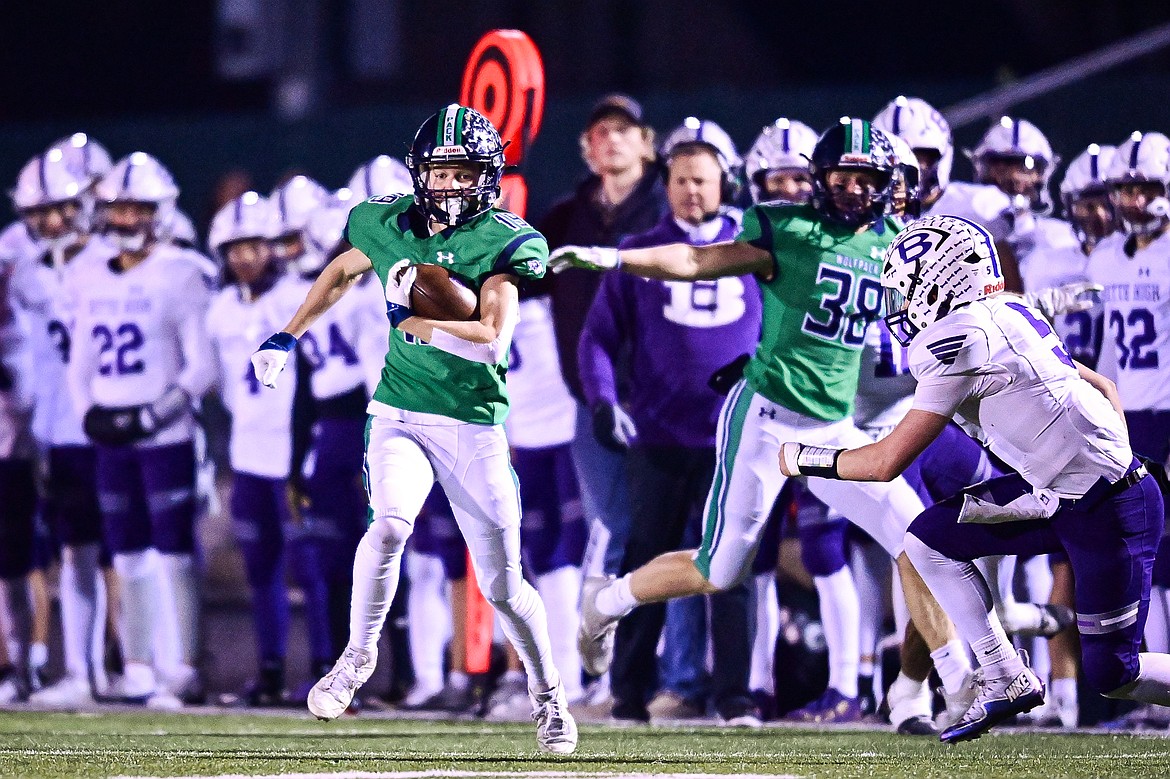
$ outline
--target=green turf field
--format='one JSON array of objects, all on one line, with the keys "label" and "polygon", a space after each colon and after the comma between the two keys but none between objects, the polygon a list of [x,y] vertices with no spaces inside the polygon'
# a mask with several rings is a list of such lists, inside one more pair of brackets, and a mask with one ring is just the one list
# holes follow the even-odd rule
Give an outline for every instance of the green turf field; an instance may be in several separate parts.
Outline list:
[{"label": "green turf field", "polygon": [[203,716],[146,713],[81,715],[0,712],[0,777],[184,776],[377,773],[433,771],[435,776],[553,772],[556,779],[600,773],[735,774],[785,774],[806,777],[1042,777],[1170,777],[1170,738],[1111,735],[1011,733],[994,734],[972,743],[951,747],[929,740],[910,739],[882,731],[840,730],[825,732],[780,728],[747,731],[712,728],[674,729],[582,725],[579,751],[570,758],[551,759],[538,754],[530,725],[358,718],[327,724],[303,717]]}]

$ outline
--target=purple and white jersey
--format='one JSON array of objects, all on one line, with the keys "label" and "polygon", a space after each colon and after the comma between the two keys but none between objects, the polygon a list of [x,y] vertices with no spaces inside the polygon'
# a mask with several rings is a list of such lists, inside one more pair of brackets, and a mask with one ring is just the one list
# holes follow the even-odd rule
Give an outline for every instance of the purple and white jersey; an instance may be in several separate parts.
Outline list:
[{"label": "purple and white jersey", "polygon": [[[1089,281],[1089,258],[1077,242],[1070,246],[1039,248],[1030,256],[1028,263],[1020,267],[1025,291],[1033,292],[1072,283]],[[1090,310],[1056,316],[1055,328],[1073,359],[1091,367],[1096,365],[1099,345],[1103,306],[1098,306]]]},{"label": "purple and white jersey", "polygon": [[36,369],[33,375],[33,391],[35,399],[33,422],[33,434],[41,444],[51,446],[73,446],[90,445],[82,429],[82,417],[85,410],[76,408],[74,398],[68,390],[67,371],[72,352],[74,317],[72,303],[66,290],[69,280],[90,262],[107,260],[113,250],[96,237],[92,237],[73,259],[58,268],[47,254],[30,242],[31,251],[20,259],[12,284],[12,293],[27,322],[33,363]]},{"label": "purple and white jersey", "polygon": [[[27,318],[15,305],[10,292],[0,303],[0,460],[31,457],[34,449],[31,432],[31,418],[34,400],[33,391],[33,364]],[[17,259],[0,256],[0,295],[5,293],[4,279],[11,279]]]},{"label": "purple and white jersey", "polygon": [[[622,273],[607,273],[587,316],[578,351],[580,376],[588,404],[618,402],[614,365],[624,344],[630,345],[630,377],[629,412],[637,427],[639,446],[714,447],[717,417],[723,401],[706,383],[713,372],[741,355],[753,353],[759,341],[762,309],[759,286],[750,275],[691,282],[646,279]],[[739,229],[738,213],[727,213],[696,228],[681,224],[668,214],[653,230],[624,240],[620,248],[635,248],[681,242],[701,245],[734,239]]]},{"label": "purple and white jersey", "polygon": [[[66,290],[76,312],[68,379],[77,409],[95,406],[123,407],[154,402],[174,385],[184,389],[193,400],[201,397],[214,381],[215,369],[209,352],[204,322],[210,294],[203,274],[204,262],[194,252],[167,243],[155,246],[143,261],[127,271],[116,270],[113,261],[117,251],[107,247],[106,257],[92,256],[67,279]],[[153,446],[190,441],[195,427],[190,412],[142,443],[138,446]]]},{"label": "purple and white jersey", "polygon": [[547,295],[523,300],[519,303],[519,320],[514,332],[509,357],[507,380],[508,393],[511,404],[509,415],[505,422],[506,433],[511,446],[523,448],[542,448],[564,444],[573,440],[576,421],[577,403],[572,397],[564,380],[556,347],[551,310],[551,300]]},{"label": "purple and white jersey", "polygon": [[1072,248],[1080,249],[1080,244],[1071,225],[1066,221],[1054,218],[1026,213],[1012,216],[1014,227],[1010,240],[1016,255],[1021,275],[1025,279],[1034,272],[1031,267],[1036,261],[1037,254]]},{"label": "purple and white jersey", "polygon": [[1080,376],[1059,339],[1040,313],[1014,295],[998,295],[960,307],[915,337],[910,348],[911,369],[918,382],[913,408],[950,417],[1018,472],[1038,491],[1049,490],[1059,497],[1078,498],[1101,478],[1114,483],[1128,471],[1133,458],[1123,421],[1103,395]]},{"label": "purple and white jersey", "polygon": [[212,301],[207,313],[207,330],[217,366],[220,394],[232,417],[229,453],[232,471],[272,479],[288,478],[292,454],[292,410],[296,384],[296,371],[286,371],[274,388],[263,387],[255,376],[250,359],[258,344],[285,325],[304,298],[304,283],[286,275],[255,301],[244,300],[239,286],[233,285],[219,292]]},{"label": "purple and white jersey", "polygon": [[10,224],[0,232],[0,257],[7,257],[11,258],[31,256],[43,250],[33,238],[24,223],[18,220]]},{"label": "purple and white jersey", "polygon": [[1097,369],[1116,381],[1123,406],[1128,411],[1170,409],[1170,296],[1170,233],[1166,233],[1132,257],[1125,254],[1126,236],[1116,233],[1100,242],[1089,257],[1088,273],[1091,280],[1104,286],[1102,347]]},{"label": "purple and white jersey", "polygon": [[996,241],[1006,240],[1011,231],[1011,225],[1006,215],[1011,209],[1011,199],[1000,190],[993,186],[960,181],[950,181],[936,202],[922,216],[945,215],[954,215],[966,218],[984,226]]},{"label": "purple and white jersey", "polygon": [[880,430],[884,432],[896,425],[912,407],[916,383],[910,369],[909,350],[892,337],[884,321],[880,319],[869,325],[865,333],[857,395],[855,400],[854,419],[856,425],[869,433]]},{"label": "purple and white jersey", "polygon": [[[310,386],[313,397],[320,400],[336,397],[363,385],[370,387],[371,377],[374,387],[384,362],[389,334],[389,323],[385,314],[385,297],[376,276],[371,273],[365,276],[313,324],[300,339],[299,346],[311,369]],[[297,279],[301,303],[310,286],[310,282]],[[282,321],[275,329],[285,326]]]}]

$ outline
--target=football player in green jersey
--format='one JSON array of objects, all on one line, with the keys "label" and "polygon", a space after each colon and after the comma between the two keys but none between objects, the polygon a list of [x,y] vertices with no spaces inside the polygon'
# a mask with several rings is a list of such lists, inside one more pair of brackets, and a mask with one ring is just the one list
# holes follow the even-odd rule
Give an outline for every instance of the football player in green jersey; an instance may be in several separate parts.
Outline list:
[{"label": "football player in green jersey", "polygon": [[[288,326],[264,343],[252,359],[258,379],[271,386],[300,335],[364,273],[373,268],[385,290],[391,330],[386,362],[369,408],[364,474],[370,505],[370,523],[355,556],[349,644],[331,671],[309,692],[308,708],[321,719],[334,719],[347,709],[357,688],[369,678],[376,664],[377,641],[396,589],[403,548],[424,501],[436,479],[442,485],[470,551],[479,586],[498,612],[505,633],[525,664],[540,748],[548,753],[571,754],[578,734],[552,656],[544,605],[520,572],[520,498],[502,425],[509,406],[504,381],[511,338],[518,316],[518,281],[543,276],[548,247],[543,237],[516,215],[496,208],[504,166],[503,145],[495,128],[480,113],[453,103],[422,124],[405,161],[414,181],[414,197],[375,197],[351,210],[345,236],[351,247],[326,266]],[[439,264],[478,293],[480,318],[470,321],[435,321],[415,316],[409,302],[416,264]]]},{"label": "football player in green jersey", "polygon": [[[698,247],[681,244],[625,251],[594,247],[565,247],[553,253],[549,265],[554,271],[571,266],[603,270],[616,268],[654,279],[707,279],[752,272],[763,290],[763,336],[739,383],[730,392],[719,421],[716,475],[705,506],[703,541],[699,549],[665,554],[618,580],[592,579],[585,583],[579,639],[585,669],[598,674],[610,665],[615,622],[639,604],[727,589],[748,574],[766,520],[785,480],[775,461],[787,431],[799,431],[802,440],[863,442],[870,440],[853,425],[851,414],[859,376],[861,350],[867,325],[880,317],[882,256],[900,226],[889,215],[896,158],[888,138],[864,120],[843,119],[819,138],[810,165],[814,186],[812,202],[806,205],[759,204],[745,212],[742,230],[735,241]],[[830,480],[810,479],[809,487],[818,498],[863,528],[896,558],[913,619],[931,649],[945,648],[954,637],[953,628],[903,554],[903,536],[923,504],[905,481],[870,483],[861,489],[841,489]],[[971,669],[964,656],[939,672],[962,681]]]}]

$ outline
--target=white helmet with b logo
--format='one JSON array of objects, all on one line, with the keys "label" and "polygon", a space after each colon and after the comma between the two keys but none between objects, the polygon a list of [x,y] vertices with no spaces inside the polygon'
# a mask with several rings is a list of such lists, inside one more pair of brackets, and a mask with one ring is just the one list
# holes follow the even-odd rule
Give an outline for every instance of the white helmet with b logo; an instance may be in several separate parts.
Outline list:
[{"label": "white helmet with b logo", "polygon": [[885,266],[881,281],[884,288],[887,314],[885,320],[891,333],[903,346],[908,346],[914,337],[959,306],[985,298],[1004,289],[1004,278],[993,240],[985,228],[970,220],[958,216],[941,215],[927,217],[914,222],[899,234],[887,248],[884,257]]}]

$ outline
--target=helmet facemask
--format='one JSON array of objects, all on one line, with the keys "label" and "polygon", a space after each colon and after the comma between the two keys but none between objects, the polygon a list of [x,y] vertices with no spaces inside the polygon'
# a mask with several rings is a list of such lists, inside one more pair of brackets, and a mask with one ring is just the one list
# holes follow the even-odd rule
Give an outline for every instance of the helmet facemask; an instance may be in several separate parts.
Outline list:
[{"label": "helmet facemask", "polygon": [[[499,197],[502,169],[493,173],[485,163],[464,161],[453,161],[449,163],[437,162],[421,165],[414,179],[416,198],[432,220],[450,226],[460,225],[481,214],[492,206]],[[469,170],[473,172],[473,180],[468,187],[459,182],[461,172],[465,174]],[[434,186],[441,181],[446,186]]]},{"label": "helmet facemask", "polygon": [[[478,111],[452,103],[424,122],[416,135],[405,161],[413,183],[415,202],[431,220],[452,227],[466,223],[493,207],[500,197],[502,179],[505,167],[504,145],[495,127]],[[461,170],[463,175],[452,172]]]},{"label": "helmet facemask", "polygon": [[[166,239],[166,232],[160,229],[159,204],[139,201],[116,201],[99,205],[97,212],[97,220],[99,229],[105,239],[122,252],[134,254],[143,252],[152,244]],[[111,218],[116,209],[119,213]]]},{"label": "helmet facemask", "polygon": [[921,329],[910,320],[909,303],[921,282],[921,276],[918,271],[919,263],[915,261],[913,272],[906,276],[907,282],[904,290],[900,287],[886,287],[884,291],[884,310],[890,312],[883,318],[892,337],[904,347],[908,347],[913,339]]},{"label": "helmet facemask", "polygon": [[20,210],[19,214],[31,238],[48,249],[50,253],[61,253],[82,242],[89,233],[93,207],[92,198],[47,203]]},{"label": "helmet facemask", "polygon": [[[1166,186],[1164,182],[1135,177],[1119,181],[1110,182],[1109,192],[1110,200],[1117,214],[1118,219],[1128,236],[1143,236],[1155,234],[1164,228],[1170,220],[1170,205],[1167,201]],[[1143,203],[1140,207],[1130,202],[1139,192],[1143,197]]]},{"label": "helmet facemask", "polygon": [[226,276],[229,281],[238,285],[252,298],[258,297],[272,287],[284,272],[284,266],[276,256],[271,240],[262,236],[238,238],[221,245],[216,250],[218,255],[223,257],[226,265]]},{"label": "helmet facemask", "polygon": [[[834,221],[849,227],[857,227],[875,222],[886,214],[893,199],[894,180],[892,171],[883,171],[868,167],[845,167],[841,166],[814,173],[814,192],[820,191],[820,208],[825,215]],[[863,184],[861,193],[850,191],[853,187],[830,182],[831,173],[852,171],[865,172],[874,178],[867,186]]]},{"label": "helmet facemask", "polygon": [[976,167],[979,172],[979,183],[995,186],[1010,197],[1016,210],[1030,210],[1036,213],[1045,214],[1051,212],[1052,202],[1047,190],[1051,167],[1046,159],[1030,155],[1000,154],[990,153],[979,159]]},{"label": "helmet facemask", "polygon": [[1064,204],[1065,213],[1079,241],[1091,250],[1102,239],[1116,230],[1118,222],[1117,211],[1106,187],[1101,184],[1064,197]]}]

